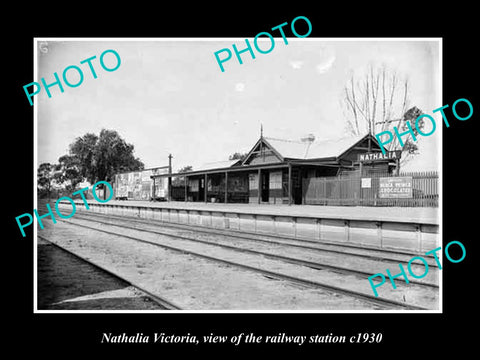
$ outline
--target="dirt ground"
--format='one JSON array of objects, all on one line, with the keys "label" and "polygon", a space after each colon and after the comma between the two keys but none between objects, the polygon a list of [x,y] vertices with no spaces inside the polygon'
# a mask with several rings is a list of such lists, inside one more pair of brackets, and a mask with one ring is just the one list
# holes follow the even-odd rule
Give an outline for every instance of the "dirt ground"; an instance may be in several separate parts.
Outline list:
[{"label": "dirt ground", "polygon": [[38,239],[38,276],[37,280],[38,290],[38,310],[157,310],[162,308],[134,288],[122,281],[89,264],[45,241]]},{"label": "dirt ground", "polygon": [[[107,269],[152,292],[161,296],[186,310],[319,310],[351,309],[368,310],[377,309],[376,306],[357,299],[339,294],[333,294],[320,289],[307,288],[287,282],[271,279],[254,272],[202,259],[186,254],[181,254],[147,244],[138,243],[127,239],[79,227],[63,222],[53,225],[49,224],[42,232],[44,236],[84,258],[89,259]],[[261,262],[271,262],[267,259],[257,259]]]}]

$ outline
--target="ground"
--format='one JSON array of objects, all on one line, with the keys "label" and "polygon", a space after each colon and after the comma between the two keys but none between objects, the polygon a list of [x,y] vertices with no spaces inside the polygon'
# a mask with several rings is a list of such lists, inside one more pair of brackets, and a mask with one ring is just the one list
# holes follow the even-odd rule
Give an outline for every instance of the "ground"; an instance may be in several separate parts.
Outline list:
[{"label": "ground", "polygon": [[101,310],[107,308],[113,310],[155,310],[161,308],[156,304],[152,302],[132,287],[118,279],[114,278],[108,274],[49,243],[38,238],[38,310]]}]

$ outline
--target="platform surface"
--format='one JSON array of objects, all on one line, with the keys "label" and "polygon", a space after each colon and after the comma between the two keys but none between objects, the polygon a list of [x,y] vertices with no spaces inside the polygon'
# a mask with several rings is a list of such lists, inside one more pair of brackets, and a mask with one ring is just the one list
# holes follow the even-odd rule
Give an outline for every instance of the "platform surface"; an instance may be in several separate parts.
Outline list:
[{"label": "platform surface", "polygon": [[[193,202],[163,202],[119,200],[110,200],[105,205],[113,205],[132,206],[180,209],[228,212],[263,215],[289,216],[354,220],[406,222],[439,225],[441,213],[438,208],[425,208],[419,207],[415,208],[401,207],[372,207],[300,205],[246,204],[231,204],[215,203]],[[88,200],[89,204],[99,204],[94,200]]]}]

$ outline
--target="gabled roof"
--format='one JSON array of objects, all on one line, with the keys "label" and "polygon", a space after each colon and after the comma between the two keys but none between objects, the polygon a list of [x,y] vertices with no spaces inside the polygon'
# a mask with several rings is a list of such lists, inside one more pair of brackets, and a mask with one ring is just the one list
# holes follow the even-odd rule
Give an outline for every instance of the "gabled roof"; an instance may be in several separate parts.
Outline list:
[{"label": "gabled roof", "polygon": [[[218,171],[229,171],[238,168],[257,168],[263,166],[271,167],[276,166],[286,166],[286,160],[296,160],[300,163],[306,160],[315,160],[315,163],[320,165],[323,162],[336,162],[351,151],[367,150],[363,144],[361,148],[354,148],[370,138],[371,140],[372,150],[380,151],[380,146],[374,136],[367,134],[368,135],[347,137],[334,140],[317,141],[309,142],[287,140],[271,138],[262,136],[254,145],[242,163],[240,160],[230,160],[211,162],[202,165],[199,170],[191,171],[186,173],[198,174],[204,171],[211,173]],[[256,150],[260,145],[269,148],[270,152],[276,157],[279,162],[271,162],[253,165],[247,163],[250,156],[254,156]],[[166,175],[156,175],[159,177],[165,177]]]},{"label": "gabled roof", "polygon": [[[357,136],[349,137],[333,140],[320,141],[311,143],[299,141],[276,139],[265,137],[266,143],[273,147],[283,158],[296,159],[300,159],[304,160],[309,159],[316,159],[338,157],[340,156],[360,142],[365,139],[368,139],[368,135],[363,135],[361,136]],[[378,146],[375,138],[371,136],[373,145]]]},{"label": "gabled roof", "polygon": [[284,161],[284,157],[271,145],[266,141],[265,137],[261,136],[259,139],[247,154],[241,163],[242,166],[249,164],[250,160],[251,157],[254,156],[255,151],[259,151],[257,150],[264,147],[262,146],[265,146],[270,149],[277,161],[281,161],[282,162]]}]

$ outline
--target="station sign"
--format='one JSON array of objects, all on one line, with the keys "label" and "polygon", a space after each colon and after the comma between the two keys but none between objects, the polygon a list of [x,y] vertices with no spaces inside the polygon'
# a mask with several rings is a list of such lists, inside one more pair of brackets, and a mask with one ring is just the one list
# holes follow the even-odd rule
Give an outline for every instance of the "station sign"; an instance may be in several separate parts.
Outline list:
[{"label": "station sign", "polygon": [[361,154],[358,155],[358,160],[359,162],[372,161],[389,160],[393,159],[396,160],[401,158],[401,155],[402,151],[400,150],[396,150],[394,151],[386,151],[384,155],[382,152],[378,152]]}]

